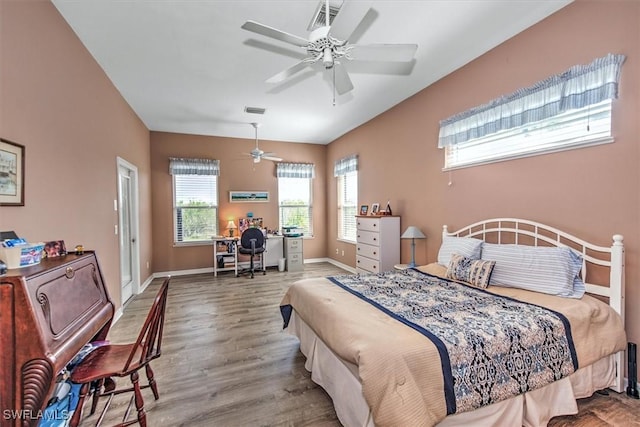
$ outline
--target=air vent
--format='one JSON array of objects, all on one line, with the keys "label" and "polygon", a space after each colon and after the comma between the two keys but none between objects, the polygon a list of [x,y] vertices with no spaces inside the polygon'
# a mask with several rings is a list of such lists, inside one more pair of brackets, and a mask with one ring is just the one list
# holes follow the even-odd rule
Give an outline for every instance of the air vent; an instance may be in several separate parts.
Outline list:
[{"label": "air vent", "polygon": [[261,115],[265,114],[266,110],[265,108],[255,107],[248,107],[248,106],[244,108],[244,110],[245,112],[251,114],[257,114]]},{"label": "air vent", "polygon": [[[321,0],[319,5],[309,26],[307,30],[312,31],[318,28],[326,26],[326,0]],[[329,1],[329,24],[331,25],[334,19],[341,8],[342,2]]]}]

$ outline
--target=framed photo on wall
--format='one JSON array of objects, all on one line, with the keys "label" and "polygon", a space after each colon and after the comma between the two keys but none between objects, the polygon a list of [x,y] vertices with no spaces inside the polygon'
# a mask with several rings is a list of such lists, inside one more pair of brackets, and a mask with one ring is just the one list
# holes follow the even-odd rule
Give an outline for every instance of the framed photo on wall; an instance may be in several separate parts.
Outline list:
[{"label": "framed photo on wall", "polygon": [[361,205],[360,210],[360,215],[367,215],[368,211],[368,205]]},{"label": "framed photo on wall", "polygon": [[24,206],[24,184],[25,146],[0,138],[0,206]]},{"label": "framed photo on wall", "polygon": [[229,194],[230,198],[230,202],[269,202],[269,192],[265,191],[230,191]]}]

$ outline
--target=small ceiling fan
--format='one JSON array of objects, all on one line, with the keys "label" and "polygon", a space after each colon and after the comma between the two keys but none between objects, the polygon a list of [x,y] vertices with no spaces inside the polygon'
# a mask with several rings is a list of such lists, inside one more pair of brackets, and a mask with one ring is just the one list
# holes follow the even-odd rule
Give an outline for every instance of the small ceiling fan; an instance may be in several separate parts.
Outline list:
[{"label": "small ceiling fan", "polygon": [[275,153],[269,152],[265,152],[259,148],[258,143],[258,129],[260,126],[260,124],[255,122],[249,123],[254,127],[255,131],[255,148],[249,153],[243,153],[252,157],[254,163],[259,163],[262,159],[269,160],[277,162],[283,160],[283,159],[275,156]]},{"label": "small ceiling fan", "polygon": [[279,83],[289,78],[315,63],[321,62],[325,69],[331,69],[333,73],[333,83],[334,89],[340,95],[351,91],[354,87],[347,71],[343,60],[383,61],[406,62],[412,61],[417,48],[417,44],[370,44],[366,45],[350,44],[349,39],[369,10],[370,2],[345,0],[340,6],[330,6],[330,1],[326,0],[318,11],[316,21],[317,27],[310,32],[309,40],[248,19],[242,26],[243,29],[294,45],[305,49],[308,56],[297,63],[268,79],[267,83]]}]

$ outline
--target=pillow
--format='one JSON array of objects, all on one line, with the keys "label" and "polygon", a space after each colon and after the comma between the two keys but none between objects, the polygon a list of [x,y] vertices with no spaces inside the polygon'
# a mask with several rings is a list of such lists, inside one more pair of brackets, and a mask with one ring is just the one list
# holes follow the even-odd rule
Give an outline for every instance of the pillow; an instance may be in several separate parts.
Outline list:
[{"label": "pillow", "polygon": [[582,265],[582,258],[569,248],[565,247],[539,247],[511,244],[498,244],[484,243],[482,247],[481,259],[495,261],[496,265],[490,279],[490,285],[518,288],[570,298],[581,298],[585,292],[585,286],[579,276]]},{"label": "pillow", "polygon": [[479,288],[484,289],[488,286],[493,269],[495,265],[495,261],[486,261],[468,258],[454,253],[451,257],[446,273],[446,277],[452,279],[462,281]]},{"label": "pillow", "polygon": [[452,254],[456,253],[465,257],[475,259],[480,259],[481,251],[483,241],[478,239],[465,237],[460,237],[444,236],[443,241],[438,254],[438,263],[445,266],[448,266]]}]

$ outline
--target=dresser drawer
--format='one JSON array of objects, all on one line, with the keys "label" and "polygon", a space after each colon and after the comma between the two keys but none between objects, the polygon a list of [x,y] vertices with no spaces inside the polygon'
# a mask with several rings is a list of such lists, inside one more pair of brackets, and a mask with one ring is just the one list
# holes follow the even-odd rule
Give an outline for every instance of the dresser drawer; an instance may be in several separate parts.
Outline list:
[{"label": "dresser drawer", "polygon": [[380,227],[380,218],[364,218],[358,217],[356,222],[357,222],[357,230],[375,231],[379,231]]},{"label": "dresser drawer", "polygon": [[356,254],[369,258],[377,260],[381,259],[380,258],[380,248],[377,246],[365,244],[357,243],[357,250]]},{"label": "dresser drawer", "polygon": [[369,258],[363,256],[357,255],[356,260],[356,267],[366,271],[374,273],[378,273],[380,269],[379,261]]},{"label": "dresser drawer", "polygon": [[358,243],[362,243],[376,246],[380,246],[380,237],[379,233],[370,231],[366,231],[358,230],[357,233],[357,239]]}]

